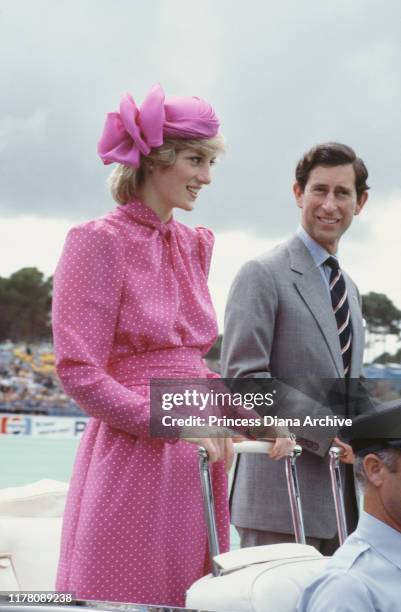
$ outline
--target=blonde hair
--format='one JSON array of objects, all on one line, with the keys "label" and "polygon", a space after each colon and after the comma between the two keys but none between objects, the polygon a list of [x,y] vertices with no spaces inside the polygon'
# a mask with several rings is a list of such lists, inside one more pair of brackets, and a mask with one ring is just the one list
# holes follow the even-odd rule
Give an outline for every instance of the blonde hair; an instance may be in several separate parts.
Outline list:
[{"label": "blonde hair", "polygon": [[225,144],[223,135],[219,134],[212,139],[188,139],[166,138],[164,143],[159,147],[152,149],[148,156],[141,156],[141,162],[139,168],[135,168],[120,164],[116,166],[108,178],[107,182],[114,200],[123,205],[137,197],[137,191],[143,184],[149,171],[149,165],[153,164],[165,168],[173,166],[176,160],[177,153],[185,149],[190,148],[203,155],[221,155],[225,150]]}]

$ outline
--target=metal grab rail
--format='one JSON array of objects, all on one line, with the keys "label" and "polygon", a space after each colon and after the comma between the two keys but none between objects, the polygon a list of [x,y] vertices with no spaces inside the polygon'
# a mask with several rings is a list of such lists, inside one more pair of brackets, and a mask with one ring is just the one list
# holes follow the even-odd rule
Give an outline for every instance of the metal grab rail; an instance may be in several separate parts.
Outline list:
[{"label": "metal grab rail", "polygon": [[331,447],[329,452],[330,460],[330,470],[332,490],[335,508],[336,517],[338,529],[338,536],[340,545],[342,545],[346,538],[348,533],[346,519],[344,499],[342,484],[340,464],[340,457],[343,453],[342,449],[336,446]]},{"label": "metal grab rail", "polygon": [[[217,530],[213,495],[210,476],[208,456],[207,452],[203,447],[199,447],[199,465],[203,496],[205,517],[207,529],[209,548],[212,566],[212,575],[217,576],[221,573],[213,558],[220,553]],[[300,494],[297,474],[296,469],[296,461],[302,452],[302,448],[297,445],[292,453],[286,459],[285,465],[290,502],[295,534],[296,543],[305,543],[305,537]],[[265,441],[245,441],[233,445],[235,454],[254,453],[268,455],[269,451],[273,448],[273,443]]]},{"label": "metal grab rail", "polygon": [[219,575],[219,570],[214,560],[214,557],[220,554],[216,522],[214,501],[209,468],[208,454],[205,448],[201,447],[199,449],[199,464],[204,506],[204,511],[206,523],[209,547],[209,551],[212,565],[212,573],[215,577]]},{"label": "metal grab rail", "polygon": [[296,461],[302,452],[302,448],[298,445],[296,445],[291,455],[287,456],[285,459],[285,464],[288,490],[292,517],[294,528],[296,543],[305,544],[306,542],[303,518],[300,493],[298,478],[296,468]]}]

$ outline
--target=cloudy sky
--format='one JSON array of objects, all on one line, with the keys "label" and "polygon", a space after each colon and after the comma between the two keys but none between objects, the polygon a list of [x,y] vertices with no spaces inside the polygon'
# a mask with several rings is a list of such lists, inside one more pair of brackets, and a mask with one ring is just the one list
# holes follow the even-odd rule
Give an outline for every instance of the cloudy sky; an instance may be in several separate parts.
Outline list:
[{"label": "cloudy sky", "polygon": [[398,0],[359,0],[319,3],[314,0],[246,0],[26,0],[0,1],[1,95],[0,107],[0,275],[5,276],[24,266],[36,266],[48,275],[53,272],[67,230],[77,222],[99,216],[114,206],[104,183],[110,168],[103,167],[95,152],[106,112],[117,109],[121,93],[130,90],[139,105],[152,84],[160,82],[168,95],[200,95],[212,103],[220,116],[229,151],[216,168],[213,184],[202,192],[195,213],[176,215],[186,223],[208,225],[216,232],[216,247],[210,283],[221,326],[227,291],[234,275],[243,262],[291,235],[299,221],[291,190],[294,168],[303,152],[318,141],[335,140],[351,144],[368,165],[371,190],[367,206],[343,239],[340,260],[363,291],[385,292],[401,309],[401,237],[400,106],[401,92],[401,5]]}]

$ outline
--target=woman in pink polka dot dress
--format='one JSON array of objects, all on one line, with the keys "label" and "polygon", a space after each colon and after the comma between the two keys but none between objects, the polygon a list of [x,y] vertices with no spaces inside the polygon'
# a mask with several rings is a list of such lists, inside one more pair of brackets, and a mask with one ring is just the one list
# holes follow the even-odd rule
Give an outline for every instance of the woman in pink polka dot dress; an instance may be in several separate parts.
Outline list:
[{"label": "woman in pink polka dot dress", "polygon": [[[166,98],[160,86],[154,86],[139,110],[129,94],[122,99],[119,112],[109,113],[98,149],[104,163],[119,162],[110,179],[112,193],[120,205],[102,218],[79,225],[70,231],[55,276],[53,323],[58,373],[65,389],[91,417],[79,447],[65,512],[56,589],[74,591],[77,598],[184,606],[186,588],[210,570],[198,466],[197,446],[184,440],[163,440],[149,437],[149,379],[170,377],[187,378],[212,376],[202,358],[217,337],[216,320],[207,285],[207,279],[213,243],[212,233],[204,228],[192,229],[172,219],[172,208],[192,209],[200,189],[210,182],[210,165],[222,147],[218,120],[211,106],[199,98]],[[213,457],[212,474],[221,551],[228,550],[229,526],[225,459],[229,459],[231,441],[205,441]]]}]

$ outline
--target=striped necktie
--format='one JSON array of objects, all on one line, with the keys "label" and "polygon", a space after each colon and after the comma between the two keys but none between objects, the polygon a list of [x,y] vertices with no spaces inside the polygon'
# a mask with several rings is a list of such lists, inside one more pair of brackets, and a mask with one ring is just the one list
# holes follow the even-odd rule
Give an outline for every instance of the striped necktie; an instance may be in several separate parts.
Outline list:
[{"label": "striped necktie", "polygon": [[334,313],[336,320],[340,344],[340,348],[342,356],[345,376],[349,375],[351,356],[352,330],[350,318],[350,312],[345,281],[340,268],[338,260],[331,256],[326,259],[324,263],[331,268],[330,278],[329,282],[331,299]]}]

